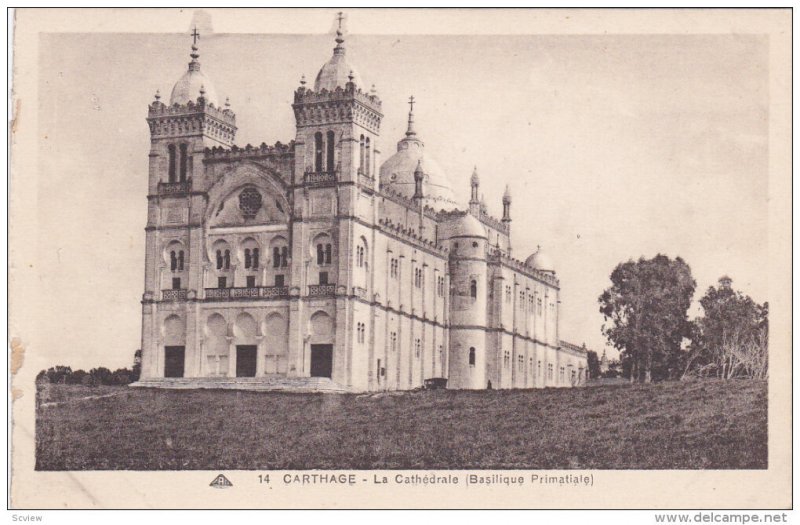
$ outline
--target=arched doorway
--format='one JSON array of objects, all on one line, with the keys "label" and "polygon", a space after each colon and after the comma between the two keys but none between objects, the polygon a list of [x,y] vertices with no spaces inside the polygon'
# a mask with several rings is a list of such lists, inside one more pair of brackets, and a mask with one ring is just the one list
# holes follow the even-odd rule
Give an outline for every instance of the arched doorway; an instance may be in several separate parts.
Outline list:
[{"label": "arched doorway", "polygon": [[334,331],[332,318],[326,312],[318,311],[310,319],[311,329],[310,362],[310,373],[311,377],[323,377],[332,378],[333,372],[333,345],[331,342]]}]

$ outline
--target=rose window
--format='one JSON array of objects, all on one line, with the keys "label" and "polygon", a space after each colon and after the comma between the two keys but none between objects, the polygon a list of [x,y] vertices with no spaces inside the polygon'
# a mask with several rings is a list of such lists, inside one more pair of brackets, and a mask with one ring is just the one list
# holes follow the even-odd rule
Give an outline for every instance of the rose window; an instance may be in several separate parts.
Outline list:
[{"label": "rose window", "polygon": [[239,194],[239,206],[244,217],[250,219],[255,217],[262,204],[262,197],[256,189],[252,188],[246,188]]}]

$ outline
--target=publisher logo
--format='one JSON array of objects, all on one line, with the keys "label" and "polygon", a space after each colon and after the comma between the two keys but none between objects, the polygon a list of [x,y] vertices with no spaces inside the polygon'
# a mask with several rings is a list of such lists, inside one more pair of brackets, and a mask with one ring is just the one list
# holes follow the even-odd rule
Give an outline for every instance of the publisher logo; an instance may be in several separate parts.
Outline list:
[{"label": "publisher logo", "polygon": [[228,488],[233,485],[223,474],[219,474],[210,484],[211,487],[218,488]]}]

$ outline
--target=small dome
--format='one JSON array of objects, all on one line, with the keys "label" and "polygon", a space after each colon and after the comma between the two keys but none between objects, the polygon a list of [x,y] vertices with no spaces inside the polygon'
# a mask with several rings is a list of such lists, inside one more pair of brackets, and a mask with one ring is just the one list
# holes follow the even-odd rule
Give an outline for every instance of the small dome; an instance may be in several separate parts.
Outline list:
[{"label": "small dome", "polygon": [[542,271],[555,272],[555,267],[550,257],[539,248],[537,251],[526,259],[525,264],[535,269]]},{"label": "small dome", "polygon": [[188,70],[177,82],[173,87],[170,98],[170,105],[178,104],[184,105],[191,101],[195,103],[201,95],[201,90],[207,103],[219,106],[219,101],[216,92],[212,83],[202,72],[200,66],[198,48],[196,44],[192,44],[190,55],[192,59],[188,65]]},{"label": "small dome", "polygon": [[453,231],[452,237],[476,237],[486,239],[487,237],[486,230],[482,223],[475,217],[469,213],[467,213],[458,220]]},{"label": "small dome", "polygon": [[352,82],[357,86],[363,86],[362,81],[357,71],[348,62],[343,44],[344,40],[341,31],[337,31],[336,46],[333,51],[333,55],[329,61],[323,65],[316,77],[314,87],[314,91],[318,92],[324,89],[328,91],[333,91],[338,87],[344,89],[352,76]]},{"label": "small dome", "polygon": [[419,165],[424,173],[423,182],[423,202],[436,209],[451,209],[457,206],[452,188],[444,171],[437,162],[428,156],[424,156],[424,146],[419,141],[406,143],[403,148],[386,160],[380,167],[380,179],[381,187],[390,189],[409,198],[414,196],[415,190],[415,178],[414,173]]},{"label": "small dome", "polygon": [[201,93],[201,88],[204,92],[203,95],[207,103],[218,106],[219,104],[216,92],[210,80],[199,70],[194,71],[189,70],[180,78],[173,88],[170,98],[170,105],[177,104],[183,105],[188,103],[189,101],[196,102]]},{"label": "small dome", "polygon": [[380,167],[380,182],[381,188],[389,189],[410,198],[415,194],[415,172],[420,167],[424,174],[422,187],[423,193],[423,203],[435,209],[452,209],[458,206],[449,180],[443,169],[430,156],[425,155],[424,143],[417,135],[414,129],[413,110],[413,97],[411,97],[412,111],[409,112],[408,129],[405,137],[397,143],[397,152],[386,160]]}]

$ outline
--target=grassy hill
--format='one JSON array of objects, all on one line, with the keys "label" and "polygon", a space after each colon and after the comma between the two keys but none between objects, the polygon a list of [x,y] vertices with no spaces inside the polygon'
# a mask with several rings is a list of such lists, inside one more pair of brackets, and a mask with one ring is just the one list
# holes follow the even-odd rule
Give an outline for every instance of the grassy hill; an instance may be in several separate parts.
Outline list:
[{"label": "grassy hill", "polygon": [[693,382],[516,391],[446,391],[391,393],[372,395],[296,394],[230,391],[176,391],[109,387],[100,392],[83,387],[45,385],[39,394],[36,432],[37,470],[123,469],[134,470],[169,469],[655,469],[763,469],[767,467],[767,385],[765,381],[698,381]]}]

